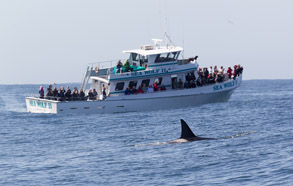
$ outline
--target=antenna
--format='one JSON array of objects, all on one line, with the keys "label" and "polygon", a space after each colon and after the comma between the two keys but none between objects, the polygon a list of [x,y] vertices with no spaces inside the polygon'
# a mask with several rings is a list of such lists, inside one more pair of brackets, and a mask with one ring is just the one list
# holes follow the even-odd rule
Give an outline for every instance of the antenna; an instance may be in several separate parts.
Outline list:
[{"label": "antenna", "polygon": [[172,45],[175,46],[175,45],[170,38],[170,37],[165,31],[165,36]]}]

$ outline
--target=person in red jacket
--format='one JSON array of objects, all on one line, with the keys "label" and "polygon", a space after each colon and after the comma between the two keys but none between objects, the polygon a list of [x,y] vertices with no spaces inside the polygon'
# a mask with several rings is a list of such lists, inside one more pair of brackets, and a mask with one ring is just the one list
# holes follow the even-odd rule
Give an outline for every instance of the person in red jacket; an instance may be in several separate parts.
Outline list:
[{"label": "person in red jacket", "polygon": [[143,92],[141,86],[139,86],[138,90],[138,94],[142,94]]},{"label": "person in red jacket", "polygon": [[157,81],[155,81],[154,86],[154,91],[158,91],[159,89],[157,83]]},{"label": "person in red jacket", "polygon": [[228,67],[227,72],[227,73],[230,80],[232,75],[232,71],[231,67]]}]

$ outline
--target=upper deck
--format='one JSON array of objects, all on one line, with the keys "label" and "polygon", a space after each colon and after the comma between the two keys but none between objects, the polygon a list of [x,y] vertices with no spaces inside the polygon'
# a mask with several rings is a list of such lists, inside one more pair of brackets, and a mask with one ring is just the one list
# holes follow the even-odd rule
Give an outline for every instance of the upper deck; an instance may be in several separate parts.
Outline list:
[{"label": "upper deck", "polygon": [[[128,53],[129,55],[128,59],[122,60],[117,60],[102,62],[94,63],[90,64],[86,72],[82,85],[84,89],[89,79],[102,82],[107,83],[114,81],[126,80],[154,76],[158,76],[171,74],[178,73],[183,73],[187,71],[196,71],[198,66],[198,65],[195,61],[191,62],[187,59],[178,59],[184,48],[177,46],[160,46],[161,40],[154,39],[155,45],[144,45],[137,49],[123,51],[123,53]],[[120,61],[120,67],[118,64]]]},{"label": "upper deck", "polygon": [[[160,46],[161,40],[153,39],[155,41],[155,45],[144,45],[139,48],[140,49],[126,50],[122,53],[129,53],[129,58],[124,60],[115,60],[111,61],[94,63],[90,64],[92,68],[90,75],[95,77],[100,76],[122,76],[126,75],[130,73],[141,71],[146,71],[146,72],[150,71],[164,68],[170,70],[176,68],[182,69],[183,68],[194,68],[195,63],[191,64],[190,65],[188,59],[182,59],[178,60],[180,54],[183,50],[183,48],[178,46]],[[123,64],[128,62],[131,70],[125,70],[124,65],[120,71],[117,70],[118,66],[117,65],[119,61]],[[180,65],[188,65],[184,67]]]}]

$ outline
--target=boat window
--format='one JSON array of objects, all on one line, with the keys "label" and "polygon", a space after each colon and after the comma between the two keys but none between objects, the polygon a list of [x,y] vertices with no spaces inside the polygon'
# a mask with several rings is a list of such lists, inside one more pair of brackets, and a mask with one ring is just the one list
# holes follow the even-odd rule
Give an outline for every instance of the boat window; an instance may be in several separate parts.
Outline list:
[{"label": "boat window", "polygon": [[124,86],[124,82],[120,82],[116,84],[115,92],[116,91],[118,91],[123,90]]},{"label": "boat window", "polygon": [[142,56],[141,59],[142,62],[144,63],[148,63],[148,56]]},{"label": "boat window", "polygon": [[137,84],[137,81],[136,80],[135,81],[131,81],[129,82],[129,86],[131,89],[134,85],[136,88]]},{"label": "boat window", "polygon": [[156,63],[168,62],[175,61],[177,57],[177,52],[174,52],[170,53],[158,54],[155,60],[155,64]]},{"label": "boat window", "polygon": [[142,80],[141,86],[143,87],[143,84],[145,84],[147,88],[149,85],[150,79],[144,79],[146,80]]},{"label": "boat window", "polygon": [[135,61],[139,61],[139,54],[134,53],[130,54],[132,55],[132,60]]},{"label": "boat window", "polygon": [[160,78],[157,78],[153,81],[158,83],[156,84],[159,86],[160,86],[162,82],[162,77],[158,77]]}]

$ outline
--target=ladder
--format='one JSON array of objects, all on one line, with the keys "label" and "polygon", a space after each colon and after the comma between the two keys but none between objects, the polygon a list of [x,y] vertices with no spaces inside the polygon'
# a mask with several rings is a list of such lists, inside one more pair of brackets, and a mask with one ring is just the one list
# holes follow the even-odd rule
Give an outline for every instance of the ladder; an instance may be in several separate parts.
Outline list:
[{"label": "ladder", "polygon": [[86,88],[87,87],[90,76],[93,69],[94,68],[90,65],[89,65],[86,70],[84,76],[83,80],[82,81],[81,87],[80,90],[81,88],[84,92]]}]

